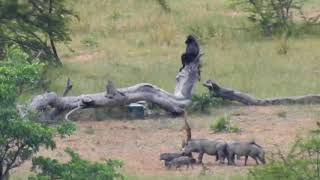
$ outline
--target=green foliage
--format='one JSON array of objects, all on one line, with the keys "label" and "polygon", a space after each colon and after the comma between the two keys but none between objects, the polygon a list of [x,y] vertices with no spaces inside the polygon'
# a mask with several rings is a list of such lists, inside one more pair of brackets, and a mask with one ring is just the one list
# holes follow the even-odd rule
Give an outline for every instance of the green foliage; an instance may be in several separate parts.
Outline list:
[{"label": "green foliage", "polygon": [[28,58],[27,54],[23,53],[19,49],[15,48],[10,48],[7,52],[6,58],[2,61],[0,61],[0,106],[2,105],[5,107],[11,107],[15,106],[15,102],[17,97],[22,91],[23,87],[27,86],[32,87],[38,81],[42,74],[42,70],[43,64],[36,62],[31,64],[26,61]]},{"label": "green foliage", "polygon": [[198,112],[209,112],[209,108],[211,107],[215,107],[228,104],[228,102],[220,98],[215,97],[213,96],[209,93],[204,93],[200,95],[194,95],[192,98],[192,103],[188,106],[189,111]]},{"label": "green foliage", "polygon": [[232,7],[239,7],[244,10],[248,13],[248,19],[252,22],[258,24],[261,30],[264,34],[269,36],[276,34],[286,34],[287,36],[291,35],[294,23],[293,14],[297,14],[297,13],[301,12],[302,8],[304,4],[307,0],[280,0],[282,1],[274,0],[230,0]]},{"label": "green foliage", "polygon": [[[18,46],[31,57],[39,56],[40,59],[45,60],[56,60],[51,63],[61,63],[53,50],[53,42],[65,42],[70,41],[70,32],[67,25],[72,15],[71,11],[65,8],[65,0],[27,0],[23,1],[15,0],[0,0],[0,49],[2,50],[0,53],[0,58],[6,54],[6,47]],[[49,44],[48,40],[50,40],[51,47],[47,45]],[[32,60],[32,57],[27,60]]]},{"label": "green foliage", "polygon": [[[0,179],[8,176],[10,170],[19,166],[26,160],[30,158],[33,154],[39,151],[39,147],[42,146],[53,149],[55,147],[55,143],[53,140],[54,134],[51,128],[41,124],[24,119],[19,119],[13,110],[11,113],[12,115],[10,119],[3,119],[3,115],[1,118],[0,131],[0,157],[1,155],[0,164]],[[4,113],[0,112],[1,116]]]},{"label": "green foliage", "polygon": [[31,64],[27,62],[29,56],[18,48],[8,48],[6,56],[7,57],[0,62],[0,82],[1,86],[0,101],[9,102],[14,102],[17,95],[21,94],[23,89],[26,85],[30,88],[36,85],[42,75],[44,65],[36,60]]},{"label": "green foliage", "polygon": [[214,120],[210,126],[210,129],[214,131],[215,132],[228,132],[232,133],[235,132],[239,132],[240,130],[239,128],[231,124],[231,122],[230,117],[225,115],[225,116],[218,117],[216,120]]},{"label": "green foliage", "polygon": [[123,164],[122,161],[114,160],[108,160],[103,163],[93,162],[86,160],[80,158],[79,154],[75,153],[72,149],[68,148],[64,151],[71,157],[71,160],[66,163],[60,163],[55,159],[46,158],[41,156],[32,159],[33,165],[32,169],[37,173],[36,176],[29,177],[30,180],[49,180],[53,179],[72,180],[89,180],[87,179],[103,180],[124,179],[124,176],[120,173],[119,173],[117,169],[122,167]]},{"label": "green foliage", "polygon": [[97,47],[98,45],[97,38],[95,36],[91,35],[87,36],[81,40],[81,43],[88,47]]},{"label": "green foliage", "polygon": [[250,178],[256,180],[269,180],[274,179],[289,180],[293,180],[300,179],[309,180],[320,179],[320,127],[319,124],[317,129],[310,132],[310,134],[306,137],[297,139],[287,155],[285,155],[281,152],[274,154],[272,159],[270,163],[264,166],[256,167],[250,170]]},{"label": "green foliage", "polygon": [[72,135],[76,130],[76,124],[72,122],[64,122],[59,126],[57,127],[57,131],[60,136],[63,137]]},{"label": "green foliage", "polygon": [[23,86],[26,85],[30,86],[39,79],[42,65],[38,63],[32,64],[28,64],[26,60],[29,57],[17,49],[10,49],[9,54],[7,55],[5,60],[0,62],[0,137],[0,179],[8,178],[10,170],[20,165],[38,151],[40,146],[44,146],[47,148],[54,148],[55,144],[53,140],[54,132],[51,128],[26,119],[27,118],[22,119],[15,109],[15,102]]}]

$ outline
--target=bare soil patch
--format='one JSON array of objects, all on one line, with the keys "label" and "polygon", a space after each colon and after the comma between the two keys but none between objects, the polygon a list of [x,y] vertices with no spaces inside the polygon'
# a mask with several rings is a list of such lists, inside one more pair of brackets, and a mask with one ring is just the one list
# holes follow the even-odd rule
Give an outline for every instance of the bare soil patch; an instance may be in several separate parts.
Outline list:
[{"label": "bare soil patch", "polygon": [[72,56],[64,59],[67,61],[70,62],[87,62],[95,60],[99,57],[99,53],[97,52],[89,52],[85,53],[80,53],[80,54],[76,56]]},{"label": "bare soil patch", "polygon": [[[40,154],[56,158],[65,161],[69,159],[63,151],[66,147],[70,147],[80,153],[84,158],[96,161],[102,161],[108,159],[119,159],[125,161],[124,170],[128,172],[137,173],[145,175],[161,175],[170,173],[178,175],[189,173],[193,174],[197,174],[201,172],[202,168],[197,166],[193,169],[179,171],[171,170],[166,170],[159,158],[160,153],[167,152],[175,152],[179,151],[184,132],[181,129],[184,123],[181,118],[174,119],[154,119],[123,121],[114,120],[102,121],[84,121],[78,122],[78,129],[76,133],[70,137],[63,139],[57,138],[57,147],[54,151],[42,150]],[[306,132],[314,127],[315,123],[318,119],[319,106],[276,106],[274,107],[229,107],[216,110],[209,115],[193,115],[188,118],[192,127],[193,138],[206,138],[211,139],[218,138],[222,138],[226,140],[254,140],[266,149],[267,155],[276,150],[275,144],[282,150],[286,150],[298,134],[302,136]],[[249,167],[255,166],[255,162],[249,158],[249,166],[244,166],[244,160],[237,161],[237,167],[232,166],[222,165],[215,161],[215,157],[204,156],[204,162],[209,171],[217,174],[246,173]],[[238,133],[212,133],[209,128],[208,124],[216,117],[227,112],[230,114],[232,121],[240,127],[242,131]],[[28,172],[30,167],[30,161],[18,169],[16,173]]]}]

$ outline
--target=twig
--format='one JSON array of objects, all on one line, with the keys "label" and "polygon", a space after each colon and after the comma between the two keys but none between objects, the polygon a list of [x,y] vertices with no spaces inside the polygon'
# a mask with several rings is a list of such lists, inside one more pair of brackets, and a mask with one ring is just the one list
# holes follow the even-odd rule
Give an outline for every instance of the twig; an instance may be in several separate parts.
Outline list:
[{"label": "twig", "polygon": [[70,78],[68,78],[66,86],[63,93],[63,97],[65,97],[72,88],[73,86],[71,81]]}]

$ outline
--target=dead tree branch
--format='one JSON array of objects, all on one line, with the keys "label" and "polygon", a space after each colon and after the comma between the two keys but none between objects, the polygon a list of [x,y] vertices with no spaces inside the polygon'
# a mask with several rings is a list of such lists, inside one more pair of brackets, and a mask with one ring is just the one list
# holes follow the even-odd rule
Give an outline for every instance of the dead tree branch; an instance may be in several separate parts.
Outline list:
[{"label": "dead tree branch", "polygon": [[214,96],[219,97],[220,97],[227,100],[236,101],[246,105],[255,105],[262,106],[273,105],[294,104],[303,104],[320,103],[320,94],[316,95],[294,96],[296,97],[284,97],[265,99],[261,99],[239,91],[222,87],[214,81],[210,80],[207,80],[203,85],[208,88],[208,89]]},{"label": "dead tree branch", "polygon": [[185,108],[190,102],[193,90],[200,75],[199,70],[201,53],[199,54],[192,63],[188,64],[182,71],[180,71],[176,77],[176,85],[175,92],[172,94],[152,84],[144,83],[137,84],[130,87],[117,89],[114,85],[112,81],[108,81],[106,88],[106,92],[103,92],[91,94],[84,94],[77,96],[66,96],[72,87],[72,82],[68,79],[66,87],[62,96],[57,95],[55,92],[47,92],[43,94],[35,96],[32,100],[30,106],[33,111],[40,113],[41,119],[45,121],[52,120],[57,120],[57,116],[65,112],[68,112],[65,117],[68,121],[68,117],[77,110],[89,108],[110,107],[122,106],[128,104],[139,101],[147,101],[156,104],[166,111],[176,115],[183,114]]}]

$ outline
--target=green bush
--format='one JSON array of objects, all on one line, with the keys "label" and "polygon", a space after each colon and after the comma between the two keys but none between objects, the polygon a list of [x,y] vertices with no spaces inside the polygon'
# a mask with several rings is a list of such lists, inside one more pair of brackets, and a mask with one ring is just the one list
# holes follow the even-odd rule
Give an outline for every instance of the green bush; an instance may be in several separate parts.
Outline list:
[{"label": "green bush", "polygon": [[81,40],[81,42],[82,44],[88,47],[96,47],[98,46],[98,42],[96,37],[93,35],[89,35],[85,37]]},{"label": "green bush", "polygon": [[[35,119],[31,119],[28,113],[19,114],[19,113],[16,109],[16,102],[23,89],[27,86],[29,87],[34,85],[38,81],[42,74],[42,64],[37,62],[31,63],[27,63],[28,56],[19,49],[13,49],[8,49],[6,59],[0,60],[0,179],[8,179],[10,171],[15,168],[18,167],[35,154],[37,153],[42,146],[53,149],[55,146],[54,137],[56,132],[55,129],[43,124],[37,123]],[[61,135],[69,134],[73,131],[69,130],[64,130],[64,127],[59,127]]]},{"label": "green bush", "polygon": [[215,120],[214,120],[210,126],[210,129],[214,131],[215,132],[237,132],[241,130],[237,127],[231,124],[231,121],[229,117],[227,116],[222,116],[220,117],[219,117]]},{"label": "green bush", "polygon": [[276,34],[286,34],[287,36],[291,35],[292,31],[294,27],[294,19],[293,14],[299,14],[302,10],[304,3],[308,0],[230,0],[232,7],[236,7],[241,9],[245,11],[248,15],[248,19],[252,22],[258,25],[261,30],[264,34],[268,36]]},{"label": "green bush", "polygon": [[218,98],[213,96],[209,93],[204,93],[200,95],[195,95],[192,97],[192,101],[188,108],[189,111],[194,112],[202,112],[209,113],[209,108],[212,107],[216,107],[224,105],[229,104],[229,102],[222,99],[223,98]]},{"label": "green bush", "polygon": [[33,166],[32,168],[36,175],[34,176],[30,176],[28,180],[50,180],[54,179],[69,180],[107,180],[120,179],[124,179],[123,175],[116,170],[122,167],[123,163],[117,160],[108,160],[103,163],[93,162],[86,160],[82,159],[79,155],[69,148],[64,151],[71,157],[71,160],[66,163],[59,163],[57,159],[52,159],[40,156],[32,159]]},{"label": "green bush", "polygon": [[288,180],[296,180],[300,179],[307,180],[313,180],[320,179],[320,127],[319,124],[316,130],[310,132],[307,137],[302,138],[298,138],[290,149],[288,154],[285,154],[280,151],[274,154],[269,164],[263,166],[259,166],[251,169],[249,175],[250,179],[259,180],[271,180],[275,179]]}]

